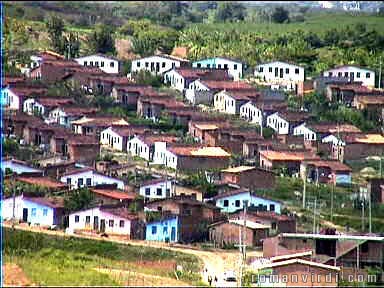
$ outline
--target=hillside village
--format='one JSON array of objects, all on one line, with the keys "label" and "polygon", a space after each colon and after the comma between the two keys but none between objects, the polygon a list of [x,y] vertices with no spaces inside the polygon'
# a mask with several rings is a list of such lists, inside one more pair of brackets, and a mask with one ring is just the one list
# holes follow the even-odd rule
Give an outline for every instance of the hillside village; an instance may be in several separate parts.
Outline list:
[{"label": "hillside village", "polygon": [[[384,149],[383,121],[384,113],[384,93],[381,82],[381,70],[349,64],[332,67],[313,77],[308,78],[304,67],[296,63],[277,60],[250,67],[241,59],[231,59],[223,55],[193,60],[174,55],[159,53],[133,60],[129,74],[122,73],[121,59],[100,53],[71,58],[46,49],[32,55],[27,66],[22,66],[20,75],[4,75],[1,89],[3,150],[2,167],[3,183],[2,216],[4,224],[59,231],[68,235],[161,243],[169,246],[182,244],[197,249],[203,245],[216,249],[239,249],[243,254],[241,266],[255,273],[273,271],[273,275],[314,273],[319,276],[321,285],[335,287],[340,284],[338,278],[353,279],[359,275],[367,282],[372,269],[384,270],[384,242],[383,227],[384,183],[381,160]],[[323,120],[323,112],[313,109],[317,103],[308,101],[312,95],[320,95],[323,107],[331,111],[339,105],[371,117],[376,126],[369,129],[352,121]],[[364,164],[373,162],[380,167],[380,172],[365,176]],[[161,79],[161,87],[139,83],[139,77]],[[246,257],[246,249],[262,252],[260,257]],[[383,274],[377,273],[374,280],[379,282]],[[332,274],[330,283],[325,277]]]}]

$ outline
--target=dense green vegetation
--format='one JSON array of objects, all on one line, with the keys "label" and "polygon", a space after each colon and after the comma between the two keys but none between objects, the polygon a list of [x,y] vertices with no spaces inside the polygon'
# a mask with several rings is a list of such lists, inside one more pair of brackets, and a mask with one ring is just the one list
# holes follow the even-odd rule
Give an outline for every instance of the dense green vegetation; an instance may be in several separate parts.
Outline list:
[{"label": "dense green vegetation", "polygon": [[[124,245],[106,241],[89,240],[70,237],[57,237],[43,234],[3,228],[3,252],[5,260],[18,264],[32,281],[39,285],[73,285],[77,286],[108,285],[122,285],[126,283],[117,283],[106,275],[92,270],[99,267],[135,271],[142,273],[170,277],[174,278],[174,267],[161,267],[161,261],[175,261],[177,265],[182,265],[184,273],[179,273],[179,279],[191,283],[201,280],[198,274],[200,267],[199,259],[192,255],[172,251],[141,246]],[[159,265],[141,267],[140,263],[144,261],[158,262]]]}]

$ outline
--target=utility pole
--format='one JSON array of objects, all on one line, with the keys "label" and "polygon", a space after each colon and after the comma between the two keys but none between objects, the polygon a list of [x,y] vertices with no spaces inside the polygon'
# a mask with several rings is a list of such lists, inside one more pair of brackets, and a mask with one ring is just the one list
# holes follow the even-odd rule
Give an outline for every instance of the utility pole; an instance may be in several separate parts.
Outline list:
[{"label": "utility pole", "polygon": [[333,182],[331,193],[331,223],[333,220],[333,213],[334,197],[334,193],[335,185]]},{"label": "utility pole", "polygon": [[368,197],[369,213],[369,233],[372,233],[372,222],[371,207],[371,189],[369,189]]},{"label": "utility pole", "polygon": [[306,184],[307,180],[306,177],[307,179],[306,165],[304,169],[303,189],[302,207],[304,210],[306,205],[305,204],[306,198],[305,200],[306,194]]},{"label": "utility pole", "polygon": [[364,218],[365,216],[365,198],[364,201],[362,203],[362,232],[364,232],[365,228]]},{"label": "utility pole", "polygon": [[316,209],[317,201],[317,197],[316,197],[314,202],[313,217],[313,234],[317,233],[316,232]]}]

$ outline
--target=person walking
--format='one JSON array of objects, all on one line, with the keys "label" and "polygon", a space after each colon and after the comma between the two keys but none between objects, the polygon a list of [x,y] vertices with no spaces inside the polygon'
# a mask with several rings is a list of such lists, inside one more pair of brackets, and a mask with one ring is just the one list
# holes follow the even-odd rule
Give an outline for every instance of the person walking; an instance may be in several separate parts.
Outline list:
[{"label": "person walking", "polygon": [[212,283],[212,278],[210,274],[208,277],[208,282],[210,287]]}]

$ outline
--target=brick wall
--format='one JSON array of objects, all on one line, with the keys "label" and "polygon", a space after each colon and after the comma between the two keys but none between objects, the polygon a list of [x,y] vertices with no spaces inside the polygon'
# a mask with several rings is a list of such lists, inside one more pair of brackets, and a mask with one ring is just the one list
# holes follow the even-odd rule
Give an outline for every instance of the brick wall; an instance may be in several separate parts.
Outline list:
[{"label": "brick wall", "polygon": [[216,169],[214,168],[220,169],[227,168],[229,165],[229,161],[230,157],[196,157],[182,156],[178,156],[177,165],[178,169],[182,171],[193,171],[211,169]]},{"label": "brick wall", "polygon": [[71,160],[82,163],[86,163],[89,164],[94,162],[100,151],[100,144],[82,145],[70,145],[72,144],[68,145],[68,152],[70,159]]}]

